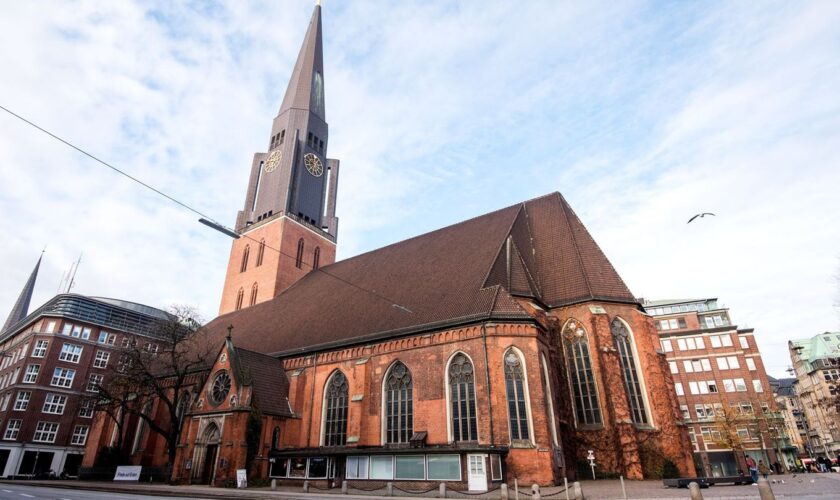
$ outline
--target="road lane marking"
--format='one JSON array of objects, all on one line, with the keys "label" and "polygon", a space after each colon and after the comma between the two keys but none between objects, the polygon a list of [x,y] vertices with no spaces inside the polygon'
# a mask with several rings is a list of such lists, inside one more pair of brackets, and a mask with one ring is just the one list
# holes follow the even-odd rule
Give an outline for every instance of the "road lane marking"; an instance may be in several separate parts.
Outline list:
[{"label": "road lane marking", "polygon": [[24,493],[19,493],[19,495],[29,498],[35,498],[33,497],[35,496],[31,495]]},{"label": "road lane marking", "polygon": [[10,493],[14,492],[11,490],[5,489],[1,490],[4,492]]}]

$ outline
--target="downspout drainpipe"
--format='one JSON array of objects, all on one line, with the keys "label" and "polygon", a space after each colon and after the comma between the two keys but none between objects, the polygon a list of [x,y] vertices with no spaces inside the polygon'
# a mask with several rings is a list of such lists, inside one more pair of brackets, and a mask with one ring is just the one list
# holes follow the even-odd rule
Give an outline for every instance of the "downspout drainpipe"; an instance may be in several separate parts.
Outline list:
[{"label": "downspout drainpipe", "polygon": [[486,323],[482,323],[481,327],[482,333],[484,351],[485,373],[487,392],[488,409],[490,430],[490,442],[491,446],[495,446],[493,416],[491,392],[491,380],[489,372],[489,362],[487,344],[487,340]]},{"label": "downspout drainpipe", "polygon": [[314,418],[314,402],[315,388],[317,372],[317,352],[313,354],[313,377],[311,389],[310,400],[310,416],[308,422],[308,428],[307,447],[312,447],[311,442],[311,437],[312,422]]}]

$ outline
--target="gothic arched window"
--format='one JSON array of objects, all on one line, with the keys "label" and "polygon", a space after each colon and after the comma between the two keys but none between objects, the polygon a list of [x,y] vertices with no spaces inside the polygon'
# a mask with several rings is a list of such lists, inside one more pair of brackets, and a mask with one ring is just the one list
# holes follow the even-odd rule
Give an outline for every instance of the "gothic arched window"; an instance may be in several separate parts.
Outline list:
[{"label": "gothic arched window", "polygon": [[264,255],[266,243],[265,245],[265,239],[261,239],[259,244],[258,249],[257,257],[255,267],[261,266],[263,262]]},{"label": "gothic arched window", "polygon": [[348,382],[344,374],[339,371],[334,374],[331,378],[327,385],[325,393],[325,414],[324,441],[324,446],[341,446],[346,444],[347,412],[348,410]]},{"label": "gothic arched window", "polygon": [[530,439],[530,433],[527,415],[524,372],[521,357],[512,349],[507,351],[504,357],[504,365],[510,433],[511,441],[524,441]]},{"label": "gothic arched window", "polygon": [[258,284],[255,282],[252,286],[249,304],[251,306],[255,305],[257,297],[258,289]]},{"label": "gothic arched window", "polygon": [[235,306],[235,310],[239,310],[242,308],[244,296],[244,290],[240,287],[237,294]]},{"label": "gothic arched window", "polygon": [[297,248],[297,252],[295,265],[298,269],[302,267],[304,248],[304,241],[302,237],[298,242]]},{"label": "gothic arched window", "polygon": [[179,421],[182,419],[189,409],[192,402],[192,394],[188,391],[183,391],[180,399],[177,404],[176,416]]},{"label": "gothic arched window", "polygon": [[474,384],[474,368],[467,356],[459,352],[451,361],[448,370],[448,383],[449,389],[452,432],[452,441],[474,441],[478,440],[475,393]]},{"label": "gothic arched window", "polygon": [[630,407],[631,416],[634,423],[639,424],[647,424],[647,417],[640,379],[632,345],[633,341],[632,335],[623,321],[615,317],[611,323],[611,332],[618,352],[623,374],[624,382]]},{"label": "gothic arched window", "polygon": [[319,268],[320,252],[320,247],[316,247],[314,251],[313,264],[313,270],[317,270]]},{"label": "gothic arched window", "polygon": [[247,269],[250,251],[250,246],[246,245],[244,250],[242,259],[241,263],[240,272],[245,272]]},{"label": "gothic arched window", "polygon": [[413,381],[410,372],[402,362],[396,362],[388,372],[384,383],[385,399],[385,443],[407,443],[413,433]]},{"label": "gothic arched window", "polygon": [[575,414],[578,424],[602,424],[601,414],[590,357],[587,335],[585,329],[577,320],[571,319],[565,325],[562,332],[563,341],[565,348],[567,367],[569,371],[569,377],[575,408]]}]

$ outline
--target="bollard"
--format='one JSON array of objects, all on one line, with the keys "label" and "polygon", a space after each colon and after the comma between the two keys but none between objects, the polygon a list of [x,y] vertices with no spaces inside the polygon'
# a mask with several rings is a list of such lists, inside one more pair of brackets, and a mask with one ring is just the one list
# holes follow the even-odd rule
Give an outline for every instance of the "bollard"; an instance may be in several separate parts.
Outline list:
[{"label": "bollard", "polygon": [[775,496],[767,479],[761,477],[758,481],[758,487],[760,498],[762,500],[775,500]]},{"label": "bollard", "polygon": [[531,488],[532,492],[531,496],[532,500],[540,500],[541,496],[540,492],[540,488],[538,484],[533,484]]},{"label": "bollard", "polygon": [[507,500],[509,499],[508,492],[508,487],[506,483],[502,483],[500,486],[500,500]]},{"label": "bollard", "polygon": [[518,479],[516,478],[514,478],[514,484],[515,496],[515,500],[520,500],[519,498]]},{"label": "bollard", "polygon": [[439,498],[446,498],[446,484],[442,482],[441,482],[439,486]]},{"label": "bollard", "polygon": [[690,494],[690,500],[704,500],[700,489],[699,483],[692,481],[688,486]]},{"label": "bollard", "polygon": [[573,489],[574,499],[577,500],[584,500],[584,497],[581,486],[579,481],[575,481],[573,484]]},{"label": "bollard", "polygon": [[569,488],[568,481],[568,480],[565,476],[564,478],[564,487],[566,500],[570,500]]},{"label": "bollard", "polygon": [[309,487],[310,489],[309,481],[304,481],[303,484],[303,492],[305,493],[309,493]]},{"label": "bollard", "polygon": [[387,482],[386,485],[386,492],[385,496],[393,496],[393,483],[391,482]]},{"label": "bollard", "polygon": [[347,480],[343,480],[342,483],[341,489],[341,493],[345,495],[348,494],[348,484]]},{"label": "bollard", "polygon": [[623,476],[624,475],[620,476],[620,482],[622,491],[622,495],[624,500],[627,500],[627,496],[626,489]]},{"label": "bollard", "polygon": [[271,482],[271,490],[274,491],[275,491],[277,486],[276,481],[276,479],[272,479]]}]

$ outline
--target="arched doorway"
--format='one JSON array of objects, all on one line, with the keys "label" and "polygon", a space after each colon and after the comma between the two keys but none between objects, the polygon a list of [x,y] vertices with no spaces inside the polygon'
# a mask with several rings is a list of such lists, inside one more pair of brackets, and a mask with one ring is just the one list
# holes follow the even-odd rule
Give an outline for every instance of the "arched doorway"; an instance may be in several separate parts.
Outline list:
[{"label": "arched doorway", "polygon": [[220,439],[220,433],[218,425],[214,422],[210,422],[206,427],[199,440],[196,444],[195,452],[195,461],[194,477],[199,484],[212,484],[215,478],[216,464]]}]

